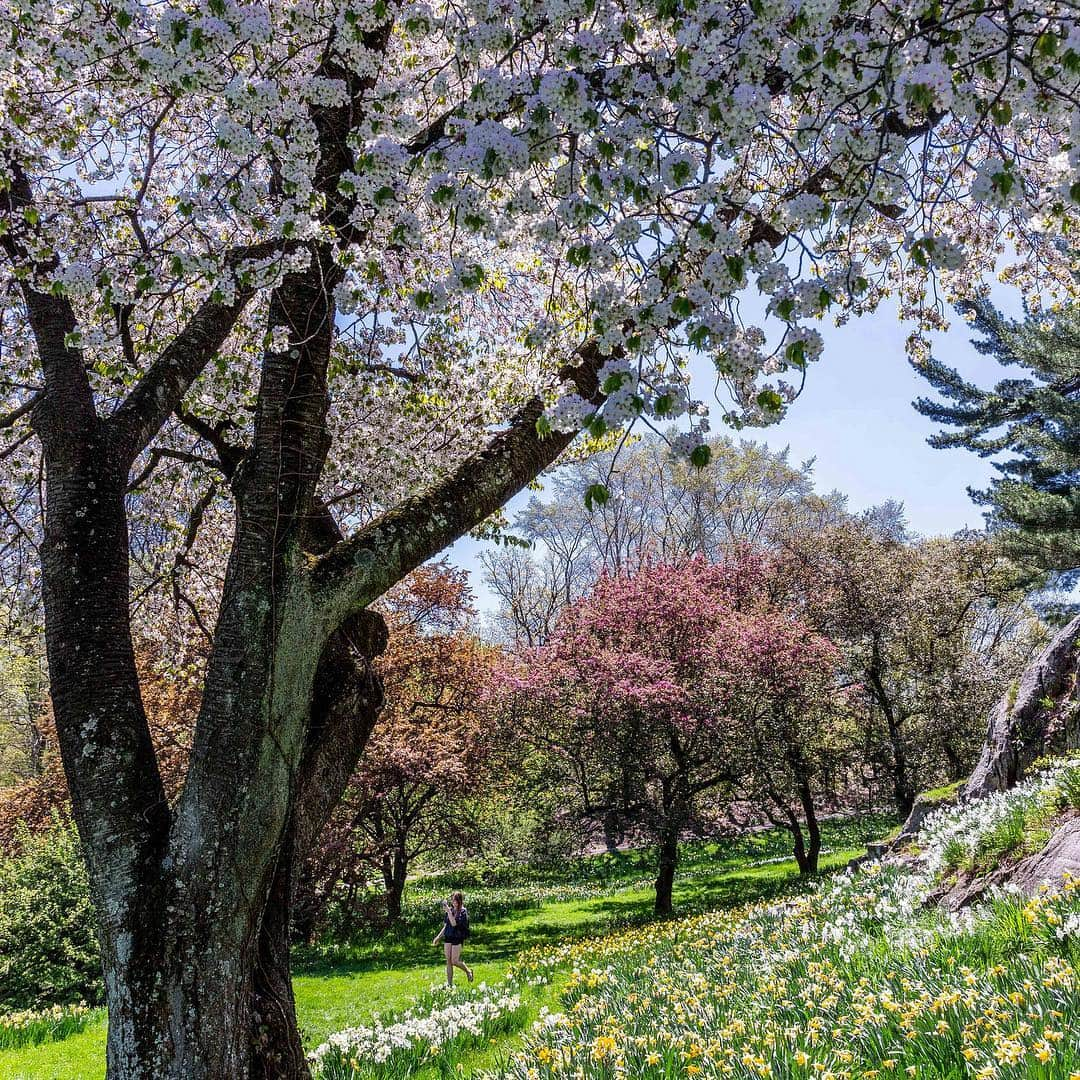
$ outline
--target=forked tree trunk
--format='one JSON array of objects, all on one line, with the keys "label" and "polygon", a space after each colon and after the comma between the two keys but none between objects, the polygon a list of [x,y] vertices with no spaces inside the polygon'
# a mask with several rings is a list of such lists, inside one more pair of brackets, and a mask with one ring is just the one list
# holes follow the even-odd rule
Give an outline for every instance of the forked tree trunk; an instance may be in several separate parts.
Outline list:
[{"label": "forked tree trunk", "polygon": [[801,779],[798,782],[798,793],[806,824],[805,841],[802,830],[796,822],[795,855],[800,875],[809,875],[818,873],[821,845],[821,831],[813,799],[813,793],[807,780]]}]

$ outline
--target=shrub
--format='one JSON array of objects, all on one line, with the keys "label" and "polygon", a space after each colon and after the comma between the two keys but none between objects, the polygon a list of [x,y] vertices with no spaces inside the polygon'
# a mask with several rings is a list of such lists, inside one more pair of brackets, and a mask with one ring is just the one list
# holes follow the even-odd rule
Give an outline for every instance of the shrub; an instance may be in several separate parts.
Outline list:
[{"label": "shrub", "polygon": [[1080,810],[1080,765],[1063,771],[1057,781],[1057,785],[1060,797],[1060,802],[1063,808]]},{"label": "shrub", "polygon": [[86,874],[75,829],[71,823],[56,818],[51,828],[39,834],[22,833],[16,853],[0,861],[0,1009],[41,1009],[49,1006],[101,1001],[102,995],[98,948]]}]

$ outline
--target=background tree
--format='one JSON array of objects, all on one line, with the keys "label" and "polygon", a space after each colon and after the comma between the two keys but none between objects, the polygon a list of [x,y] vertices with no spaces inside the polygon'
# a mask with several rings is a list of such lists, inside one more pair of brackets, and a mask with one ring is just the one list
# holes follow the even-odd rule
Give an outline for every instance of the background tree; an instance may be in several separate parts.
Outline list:
[{"label": "background tree", "polygon": [[21,647],[13,638],[1,638],[0,643],[0,792],[6,786],[32,777],[41,771],[44,739],[39,726],[45,694],[45,681],[40,657]]},{"label": "background tree", "polygon": [[800,874],[816,874],[821,847],[820,810],[823,805],[837,805],[850,783],[850,772],[857,744],[840,679],[841,652],[833,643],[775,605],[760,604],[751,619],[745,620],[737,640],[738,652],[728,657],[731,678],[737,682],[728,752],[732,773],[740,778],[736,790],[739,801],[746,804],[756,823],[762,818],[790,833]]},{"label": "background tree", "polygon": [[680,839],[705,803],[755,768],[746,755],[744,724],[759,720],[756,730],[771,751],[781,739],[798,772],[803,749],[807,765],[782,791],[799,799],[800,778],[810,784],[809,750],[778,725],[793,719],[831,674],[835,650],[766,601],[766,564],[746,551],[717,565],[695,556],[680,565],[646,564],[634,574],[603,576],[589,596],[565,610],[550,644],[523,656],[519,670],[508,679],[510,720],[550,764],[552,780],[573,792],[580,813],[596,817],[614,811],[641,827],[657,848],[656,912],[670,913]]},{"label": "background tree", "polygon": [[990,539],[977,535],[909,542],[880,531],[873,522],[852,520],[787,544],[791,579],[808,620],[844,648],[843,668],[858,696],[849,695],[850,706],[865,708],[865,759],[886,774],[896,810],[906,817],[919,790],[964,777],[975,759],[989,707],[1021,669],[1040,636],[1037,620],[1024,603],[1023,574],[999,555]]},{"label": "background tree", "polygon": [[1016,367],[1016,377],[1001,380],[991,389],[983,389],[962,378],[956,369],[931,356],[914,365],[944,399],[919,398],[914,405],[920,413],[949,428],[930,438],[930,444],[938,448],[965,447],[983,457],[1012,455],[993,464],[1000,474],[985,491],[971,491],[974,501],[989,508],[989,518],[1007,552],[1072,578],[1080,565],[1080,307],[1070,303],[1048,312],[1032,312],[1021,322],[1007,319],[986,299],[960,306],[980,336],[973,343],[977,351],[996,360],[1005,368]]},{"label": "background tree", "polygon": [[[1047,311],[1031,311],[1022,322],[1008,320],[985,299],[960,305],[982,337],[972,342],[979,353],[994,357],[1004,368],[1016,367],[1018,377],[1000,380],[992,389],[982,389],[936,358],[924,357],[916,366],[944,399],[920,398],[914,405],[923,414],[947,427],[929,440],[936,447],[964,447],[984,457],[1012,455],[993,463],[1001,475],[984,491],[970,493],[977,502],[988,507],[988,518],[1003,549],[1017,558],[1054,573],[1062,587],[1075,583],[1080,561],[1077,527],[1080,515],[1080,310],[1074,301]],[[1016,692],[1003,696],[989,715],[981,758],[964,791],[969,798],[1014,785],[1030,762],[1063,735],[1062,713],[1070,710],[1068,688],[1074,680],[1078,624],[1075,619],[1060,630],[1053,643],[1024,676]]]},{"label": "background tree", "polygon": [[[493,622],[501,639],[528,646],[541,645],[554,629],[560,610],[585,594],[602,574],[633,573],[650,561],[681,562],[697,554],[718,562],[740,545],[768,550],[793,530],[817,528],[844,516],[844,498],[835,492],[823,496],[813,490],[812,461],[793,466],[786,451],[772,452],[764,444],[720,438],[709,441],[710,465],[703,471],[688,466],[661,437],[646,437],[631,445],[558,468],[551,481],[552,498],[542,501],[535,497],[513,522],[514,533],[530,542],[531,549],[514,546],[482,554],[488,585],[500,601]],[[600,484],[608,494],[602,504],[586,505],[586,494]]]}]

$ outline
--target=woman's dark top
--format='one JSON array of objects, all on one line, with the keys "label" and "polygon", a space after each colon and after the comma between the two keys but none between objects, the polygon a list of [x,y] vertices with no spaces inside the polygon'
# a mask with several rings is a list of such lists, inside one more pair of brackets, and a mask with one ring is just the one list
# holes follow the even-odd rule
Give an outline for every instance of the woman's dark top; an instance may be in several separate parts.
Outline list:
[{"label": "woman's dark top", "polygon": [[467,909],[463,906],[460,912],[455,912],[456,926],[451,923],[448,914],[445,918],[443,941],[448,944],[464,944],[467,932],[468,915]]}]

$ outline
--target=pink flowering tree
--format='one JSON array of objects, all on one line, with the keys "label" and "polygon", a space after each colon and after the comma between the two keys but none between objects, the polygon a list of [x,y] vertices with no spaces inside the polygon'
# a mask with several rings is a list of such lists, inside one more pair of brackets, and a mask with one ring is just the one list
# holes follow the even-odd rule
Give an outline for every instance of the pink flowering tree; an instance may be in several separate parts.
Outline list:
[{"label": "pink flowering tree", "polygon": [[855,743],[843,691],[839,690],[842,655],[831,641],[788,613],[769,603],[743,621],[727,660],[730,676],[738,685],[731,697],[730,731],[737,741],[731,748],[732,760],[738,762],[738,795],[758,820],[762,817],[791,834],[795,858],[801,874],[816,874],[821,847],[819,805],[845,785]]},{"label": "pink flowering tree", "polygon": [[[599,0],[582,5],[548,0],[462,5],[435,0],[0,0],[0,359],[0,452],[5,554],[44,596],[47,649],[58,736],[95,901],[109,1004],[109,1078],[303,1076],[307,1071],[291,1002],[287,937],[294,871],[352,774],[380,696],[368,664],[382,637],[367,608],[409,571],[482,522],[554,460],[584,426],[596,437],[641,419],[683,425],[674,446],[698,465],[707,461],[704,409],[690,396],[685,369],[692,349],[711,359],[736,423],[777,420],[823,348],[815,322],[828,311],[848,319],[898,291],[915,332],[940,324],[948,295],[973,292],[1007,247],[1014,279],[1052,289],[1072,282],[1056,236],[1075,231],[1080,207],[1080,32],[1071,3],[856,0]],[[157,635],[200,635],[209,651],[190,767],[174,805],[164,795],[131,644],[141,624]],[[757,326],[739,319],[746,293],[763,295]]]},{"label": "pink flowering tree", "polygon": [[[560,778],[574,791],[582,813],[601,814],[613,809],[643,826],[657,846],[656,912],[670,913],[679,841],[704,800],[746,789],[758,776],[751,740],[758,739],[769,753],[799,755],[785,743],[801,712],[835,668],[835,655],[830,646],[768,600],[768,566],[760,559],[743,552],[718,565],[696,557],[682,565],[654,564],[631,576],[603,576],[589,597],[566,610],[551,643],[523,655],[504,681],[512,718],[532,743],[550,757]],[[777,799],[786,798],[796,781],[776,778]]]}]

